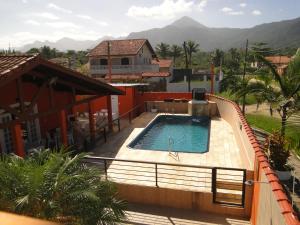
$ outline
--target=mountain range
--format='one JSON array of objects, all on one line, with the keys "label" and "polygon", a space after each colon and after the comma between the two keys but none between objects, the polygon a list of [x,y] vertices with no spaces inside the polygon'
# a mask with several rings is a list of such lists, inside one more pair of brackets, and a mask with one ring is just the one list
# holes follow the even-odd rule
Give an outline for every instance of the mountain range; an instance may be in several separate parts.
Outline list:
[{"label": "mountain range", "polygon": [[[251,28],[210,28],[189,17],[184,16],[171,24],[161,28],[156,28],[139,32],[130,33],[125,39],[145,38],[149,40],[152,45],[155,46],[159,43],[164,42],[170,44],[175,44],[182,45],[183,42],[187,40],[192,40],[200,44],[200,49],[204,51],[210,51],[219,48],[225,50],[233,47],[237,48],[244,47],[247,38],[250,43],[261,42],[265,42],[271,47],[277,48],[292,47],[300,47],[300,17],[295,19],[281,21],[277,22],[267,23],[255,26]],[[67,38],[63,38],[55,42],[41,42],[37,41],[31,44],[26,45],[21,48],[22,51],[26,51],[34,47],[39,47],[46,45],[64,51],[69,49],[76,50],[84,50],[92,48],[104,39],[112,39],[112,37],[103,37],[97,40],[92,40],[80,41]]]}]

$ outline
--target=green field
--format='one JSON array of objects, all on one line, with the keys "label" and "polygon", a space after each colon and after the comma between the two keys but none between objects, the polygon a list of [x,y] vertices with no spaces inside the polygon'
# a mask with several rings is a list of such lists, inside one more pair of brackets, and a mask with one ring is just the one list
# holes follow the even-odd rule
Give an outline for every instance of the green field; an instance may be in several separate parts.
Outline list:
[{"label": "green field", "polygon": [[[257,128],[264,130],[267,132],[272,133],[272,132],[280,130],[281,126],[281,121],[279,118],[275,118],[270,116],[261,115],[247,114],[246,117],[249,124],[254,127]],[[296,126],[288,125],[286,129],[286,136],[292,144],[297,145],[299,146],[295,148],[295,152],[300,156],[300,145],[299,147],[300,139],[300,127]]]}]

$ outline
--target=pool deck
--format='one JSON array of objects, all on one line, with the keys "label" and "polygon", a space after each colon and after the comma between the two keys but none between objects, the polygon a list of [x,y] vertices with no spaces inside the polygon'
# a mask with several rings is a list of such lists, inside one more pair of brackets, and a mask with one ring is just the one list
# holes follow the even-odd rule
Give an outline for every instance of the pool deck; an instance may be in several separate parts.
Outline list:
[{"label": "pool deck", "polygon": [[[232,128],[226,121],[220,118],[212,118],[211,125],[209,147],[209,151],[205,153],[178,153],[178,157],[172,156],[168,152],[162,151],[141,150],[131,149],[126,146],[147,126],[147,124],[157,116],[157,113],[151,113],[147,112],[134,119],[130,125],[119,132],[109,136],[107,143],[100,143],[95,147],[93,152],[95,156],[109,157],[113,158],[154,162],[180,164],[185,164],[199,166],[241,168],[245,169],[240,155],[240,151],[236,143]],[[194,186],[193,184],[203,183],[202,191],[211,191],[211,170],[202,169],[186,168],[182,171],[182,167],[173,167],[161,166],[161,169],[169,169],[174,173],[168,174],[167,180],[174,177],[174,181],[179,176],[185,177],[190,175],[197,176],[195,181],[190,181],[190,187]],[[155,184],[154,168],[144,168],[138,172],[134,171],[124,174],[119,175],[114,179],[116,182],[129,183],[135,183],[135,177],[145,175],[146,179],[143,181],[139,181],[139,185],[151,185]],[[118,162],[113,162],[109,167],[108,174],[121,170],[125,168],[128,169],[134,167],[134,164],[127,163],[126,165],[122,165]],[[182,185],[183,181],[177,180],[176,185],[172,184],[163,184],[169,188],[175,188],[179,185]],[[164,177],[159,180],[163,183]],[[235,172],[231,170],[231,174]],[[204,172],[207,174],[203,176]]]}]

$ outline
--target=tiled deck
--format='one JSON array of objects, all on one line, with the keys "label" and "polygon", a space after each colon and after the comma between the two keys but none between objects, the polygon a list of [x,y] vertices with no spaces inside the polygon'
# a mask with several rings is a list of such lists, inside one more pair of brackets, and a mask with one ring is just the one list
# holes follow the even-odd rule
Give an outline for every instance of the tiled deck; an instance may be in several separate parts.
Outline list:
[{"label": "tiled deck", "polygon": [[201,213],[188,210],[169,208],[152,206],[138,205],[130,205],[127,211],[128,215],[128,222],[122,224],[135,225],[196,225],[250,225],[249,221],[239,218],[225,216],[206,213]]},{"label": "tiled deck", "polygon": [[[114,158],[132,160],[136,160],[165,163],[182,164],[201,166],[223,167],[236,168],[244,168],[231,126],[227,122],[220,118],[212,118],[211,125],[209,151],[205,153],[178,153],[179,157],[170,156],[168,152],[144,150],[136,150],[128,148],[127,146],[157,114],[153,113],[144,113],[132,121],[131,125],[120,132],[108,137],[107,143],[96,146],[94,152],[96,156],[110,157]],[[172,167],[163,165],[159,165],[158,171],[159,177],[159,187],[178,188],[179,188],[197,191],[211,191],[211,169],[179,167]],[[155,168],[153,164],[148,164],[124,163],[115,161],[109,166],[108,175],[115,181],[123,183],[132,183],[142,185],[151,186],[155,185]],[[240,171],[229,171],[230,174],[240,174]],[[187,177],[190,177],[187,182]],[[142,168],[137,166],[144,166]]]}]

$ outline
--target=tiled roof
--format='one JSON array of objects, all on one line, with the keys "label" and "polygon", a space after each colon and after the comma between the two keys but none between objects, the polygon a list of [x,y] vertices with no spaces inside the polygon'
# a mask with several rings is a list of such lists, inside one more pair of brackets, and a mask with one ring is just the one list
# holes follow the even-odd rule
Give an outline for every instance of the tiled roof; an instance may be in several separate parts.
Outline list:
[{"label": "tiled roof", "polygon": [[81,85],[86,91],[84,91],[80,94],[88,94],[92,93],[97,94],[123,94],[119,90],[103,82],[98,81],[94,79],[84,75],[78,72],[59,65],[49,61],[41,58],[40,55],[21,55],[17,56],[13,55],[14,56],[0,56],[0,86],[6,85],[9,82],[25,74],[32,73],[40,73],[46,77],[51,76],[55,76],[59,78],[59,80],[66,81],[71,85]]},{"label": "tiled roof", "polygon": [[274,64],[288,64],[291,60],[291,58],[287,56],[270,56],[265,58],[267,59],[267,60]]},{"label": "tiled roof", "polygon": [[142,72],[142,77],[166,77],[170,76],[170,73],[168,72],[144,72],[143,74]]},{"label": "tiled roof", "polygon": [[108,41],[110,44],[110,54],[111,56],[128,55],[136,55],[138,52],[143,46],[145,44],[148,46],[153,55],[155,55],[155,53],[152,47],[147,39],[130,39],[126,40],[109,40],[103,41],[99,44],[93,49],[91,51],[88,56],[107,56],[108,54]]},{"label": "tiled roof", "polygon": [[160,68],[167,68],[171,67],[172,63],[172,60],[166,59],[160,59],[156,60],[152,60],[152,64],[158,64]]},{"label": "tiled roof", "polygon": [[[141,80],[142,78],[141,74],[112,74],[111,77],[112,80]],[[108,81],[109,77],[107,74],[105,77],[106,81],[107,79]]]}]

